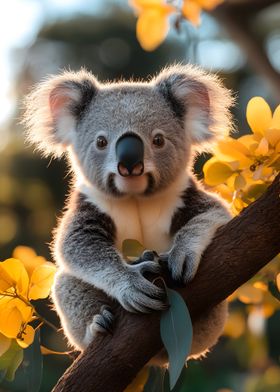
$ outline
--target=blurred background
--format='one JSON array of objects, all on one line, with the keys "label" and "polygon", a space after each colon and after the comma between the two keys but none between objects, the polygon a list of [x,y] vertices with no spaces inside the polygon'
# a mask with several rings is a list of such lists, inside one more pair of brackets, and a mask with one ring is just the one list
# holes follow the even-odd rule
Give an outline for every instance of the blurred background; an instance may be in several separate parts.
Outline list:
[{"label": "blurred background", "polygon": [[[49,245],[52,231],[61,212],[68,189],[69,176],[65,162],[42,158],[24,143],[23,130],[20,122],[23,98],[35,84],[50,74],[55,74],[64,69],[78,70],[82,66],[93,72],[102,81],[123,78],[144,78],[159,71],[161,67],[176,62],[191,62],[217,73],[223,78],[225,85],[236,93],[237,101],[234,113],[237,128],[243,133],[249,132],[245,114],[246,105],[251,96],[260,95],[274,108],[280,101],[280,2],[269,0],[230,0],[210,13],[203,13],[201,27],[195,28],[187,22],[182,22],[178,28],[176,20],[171,20],[172,26],[168,39],[155,52],[144,52],[134,36],[136,19],[126,0],[9,0],[1,4],[0,23],[0,247],[0,260],[10,257],[17,244],[30,246],[50,261]],[[280,391],[280,369],[279,365],[280,345],[279,331],[280,321],[280,312],[275,310],[276,306],[264,316],[255,312],[253,316],[249,308],[239,301],[231,302],[232,315],[225,334],[208,358],[200,362],[191,361],[184,375],[186,386],[179,390],[191,392],[273,392]],[[44,357],[44,373],[41,391],[49,391],[72,360],[67,356],[48,355]],[[67,349],[62,336],[46,327],[42,329],[42,344],[54,350],[62,351]],[[0,387],[0,391],[25,391],[20,373],[13,384],[5,383]],[[58,319],[45,302],[38,301],[38,308],[44,316],[58,326]],[[196,166],[197,175],[201,175],[201,159]]]}]

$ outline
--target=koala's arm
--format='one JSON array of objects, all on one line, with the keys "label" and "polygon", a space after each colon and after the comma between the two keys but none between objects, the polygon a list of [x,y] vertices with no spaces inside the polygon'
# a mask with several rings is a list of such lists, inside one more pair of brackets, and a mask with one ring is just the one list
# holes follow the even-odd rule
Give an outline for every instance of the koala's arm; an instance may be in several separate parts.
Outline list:
[{"label": "koala's arm", "polygon": [[125,309],[133,312],[135,311],[146,312],[152,309],[162,309],[166,306],[164,303],[164,294],[163,290],[157,287],[143,277],[143,273],[148,271],[158,274],[160,267],[155,261],[147,261],[138,265],[130,265],[125,262],[115,247],[115,227],[114,223],[109,216],[103,213],[92,203],[86,200],[84,195],[77,193],[71,197],[68,209],[64,215],[61,221],[55,237],[54,252],[55,259],[66,272],[88,283],[105,292],[109,296],[118,300]]},{"label": "koala's arm", "polygon": [[183,280],[184,284],[192,279],[196,273],[199,265],[202,254],[213,238],[217,229],[228,222],[231,218],[229,211],[219,198],[201,189],[195,181],[191,179],[190,185],[185,191],[182,197],[184,205],[176,211],[173,217],[170,230],[173,237],[173,243],[169,252],[162,256],[168,264],[168,266],[174,280]]}]

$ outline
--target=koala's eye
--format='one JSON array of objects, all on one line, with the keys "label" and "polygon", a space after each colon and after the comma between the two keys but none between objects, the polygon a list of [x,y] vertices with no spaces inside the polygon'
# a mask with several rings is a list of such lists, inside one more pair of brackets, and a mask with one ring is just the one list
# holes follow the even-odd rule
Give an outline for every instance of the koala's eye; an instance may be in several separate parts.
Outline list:
[{"label": "koala's eye", "polygon": [[107,139],[103,136],[98,136],[97,141],[96,139],[96,144],[99,149],[104,149],[107,145],[108,144]]},{"label": "koala's eye", "polygon": [[165,142],[164,138],[162,134],[156,134],[153,139],[153,145],[159,148],[164,146]]}]

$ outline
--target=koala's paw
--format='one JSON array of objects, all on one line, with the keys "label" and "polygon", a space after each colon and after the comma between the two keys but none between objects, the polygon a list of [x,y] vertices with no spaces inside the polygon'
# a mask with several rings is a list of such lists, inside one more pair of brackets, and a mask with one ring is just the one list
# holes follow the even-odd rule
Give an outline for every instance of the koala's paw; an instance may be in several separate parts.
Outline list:
[{"label": "koala's paw", "polygon": [[154,251],[150,250],[145,250],[139,258],[130,264],[135,265],[141,263],[145,261],[151,261],[158,262],[159,258],[158,254]]},{"label": "koala's paw", "polygon": [[121,305],[127,310],[131,312],[139,312],[148,313],[153,310],[162,310],[167,308],[166,295],[165,290],[155,285],[147,279],[146,279],[144,275],[149,274],[159,275],[161,271],[161,267],[158,262],[152,261],[142,261],[127,265],[126,277],[125,281],[120,282],[121,286],[117,298]]},{"label": "koala's paw", "polygon": [[197,271],[199,264],[200,260],[200,256],[190,249],[186,249],[185,247],[175,244],[169,252],[160,255],[160,262],[166,265],[171,274],[173,280],[178,282],[182,282],[185,284],[191,281],[194,277]]},{"label": "koala's paw", "polygon": [[113,333],[114,317],[110,307],[106,305],[105,305],[100,308],[100,313],[94,315],[92,321],[87,327],[85,339],[85,343],[88,344],[93,340],[98,333],[102,333],[103,334],[107,333],[111,334]]}]

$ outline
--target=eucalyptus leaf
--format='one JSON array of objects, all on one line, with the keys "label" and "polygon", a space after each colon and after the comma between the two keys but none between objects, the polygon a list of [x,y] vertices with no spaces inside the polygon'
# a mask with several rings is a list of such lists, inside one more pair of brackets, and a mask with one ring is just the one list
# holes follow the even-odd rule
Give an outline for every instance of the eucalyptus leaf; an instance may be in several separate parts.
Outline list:
[{"label": "eucalyptus leaf", "polygon": [[132,258],[136,258],[140,257],[145,249],[143,245],[138,241],[133,239],[125,239],[122,244],[122,252],[125,258],[127,259]]},{"label": "eucalyptus leaf", "polygon": [[264,183],[262,184],[254,184],[249,187],[247,193],[247,197],[250,199],[257,199],[262,195],[263,195],[266,190],[268,186],[268,185]]},{"label": "eucalyptus leaf", "polygon": [[0,383],[2,383],[2,382],[5,378],[6,374],[6,370],[0,370]]},{"label": "eucalyptus leaf", "polygon": [[26,375],[26,390],[29,392],[38,392],[40,389],[42,377],[42,370],[43,366],[42,359],[42,355],[40,347],[40,332],[41,331],[37,330],[35,335],[33,344],[24,350],[24,362],[26,366],[24,370]]},{"label": "eucalyptus leaf", "polygon": [[1,371],[5,372],[5,376],[6,380],[10,381],[14,381],[15,373],[18,368],[19,367],[23,360],[23,349],[15,342],[17,341],[12,341],[10,346],[8,350],[0,357],[0,371]]},{"label": "eucalyptus leaf", "polygon": [[274,281],[270,281],[268,284],[268,287],[271,294],[279,301],[280,301],[280,293],[276,284]]},{"label": "eucalyptus leaf", "polygon": [[167,295],[170,306],[168,310],[162,313],[160,324],[160,332],[163,343],[168,353],[169,361],[169,375],[170,389],[173,389],[180,376],[181,372],[184,367],[186,359],[191,350],[192,338],[192,324],[189,312],[184,300],[176,291],[166,288]]},{"label": "eucalyptus leaf", "polygon": [[144,387],[143,392],[169,392],[168,383],[166,383],[166,377],[167,373],[165,368],[163,368],[152,366],[149,371],[149,376],[147,381]]}]

